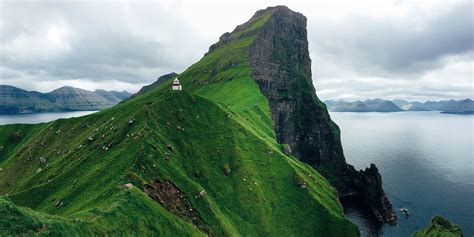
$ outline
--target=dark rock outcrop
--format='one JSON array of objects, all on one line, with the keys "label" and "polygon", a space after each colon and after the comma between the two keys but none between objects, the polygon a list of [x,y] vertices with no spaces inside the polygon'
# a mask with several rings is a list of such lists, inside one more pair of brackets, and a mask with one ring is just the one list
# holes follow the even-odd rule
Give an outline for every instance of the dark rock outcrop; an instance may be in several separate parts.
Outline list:
[{"label": "dark rock outcrop", "polygon": [[[288,144],[293,156],[311,165],[327,178],[336,189],[341,197],[351,195],[359,195],[372,210],[378,220],[392,224],[396,224],[396,215],[382,188],[382,181],[377,169],[374,165],[364,171],[356,171],[353,166],[347,164],[343,153],[338,126],[331,120],[325,105],[318,98],[312,83],[311,66],[311,60],[309,56],[306,26],[306,17],[283,6],[277,6],[258,11],[249,22],[266,14],[271,14],[267,21],[255,32],[256,36],[255,40],[249,49],[250,63],[252,70],[252,76],[259,86],[263,94],[268,98],[275,127],[277,141],[282,144]],[[222,37],[227,39],[231,36]]]},{"label": "dark rock outcrop", "polygon": [[157,202],[169,211],[174,214],[192,223],[205,232],[210,233],[206,224],[199,214],[195,209],[184,193],[180,190],[172,183],[169,181],[165,181],[161,182],[156,180],[151,184],[144,184],[144,192],[151,198]]},{"label": "dark rock outcrop", "polygon": [[365,171],[359,171],[360,179],[361,182],[359,188],[360,195],[364,204],[371,209],[372,212],[378,220],[392,224],[396,223],[397,218],[395,213],[390,202],[384,192],[381,186],[382,184],[382,179],[380,174],[377,168],[374,164],[371,164],[370,167],[365,169]]}]

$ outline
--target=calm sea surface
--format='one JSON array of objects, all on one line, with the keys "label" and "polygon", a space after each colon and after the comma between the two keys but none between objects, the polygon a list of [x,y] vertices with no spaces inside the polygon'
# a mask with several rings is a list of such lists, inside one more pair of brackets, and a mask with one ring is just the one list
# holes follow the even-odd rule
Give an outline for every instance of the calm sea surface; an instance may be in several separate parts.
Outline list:
[{"label": "calm sea surface", "polygon": [[[398,211],[399,219],[399,226],[393,227],[385,225],[381,227],[374,226],[361,211],[353,208],[346,210],[346,215],[360,227],[363,236],[381,235],[398,237],[409,236],[416,230],[426,225],[432,216],[440,214],[461,226],[465,236],[474,236],[474,228],[474,116],[441,114],[437,112],[362,113],[344,113],[332,112],[331,117],[340,126],[342,133],[342,140],[347,161],[359,169],[363,169],[373,162],[377,165],[382,175],[384,188],[397,210],[402,207],[409,208],[412,217],[405,219]],[[0,115],[0,124],[48,122],[60,118],[79,117],[96,111],[82,111],[80,112],[47,113],[12,115]]]},{"label": "calm sea surface", "polygon": [[[359,225],[363,236],[373,236],[374,232],[384,236],[409,236],[416,230],[428,224],[432,216],[440,214],[461,226],[464,236],[474,236],[474,115],[452,115],[435,112],[362,113],[351,113],[331,112],[331,118],[341,127],[342,141],[346,159],[358,169],[363,169],[373,162],[377,165],[382,176],[384,189],[393,203],[399,217],[399,224],[395,228],[386,225],[381,228],[375,227],[371,224],[360,210],[352,209],[346,210],[346,215],[354,222]],[[411,217],[406,219],[398,212],[401,207],[408,208],[411,213]]]},{"label": "calm sea surface", "polygon": [[78,117],[93,113],[98,111],[77,111],[73,112],[66,112],[44,113],[21,114],[9,115],[0,115],[0,125],[20,123],[21,124],[31,124],[47,122],[61,118],[65,118]]}]

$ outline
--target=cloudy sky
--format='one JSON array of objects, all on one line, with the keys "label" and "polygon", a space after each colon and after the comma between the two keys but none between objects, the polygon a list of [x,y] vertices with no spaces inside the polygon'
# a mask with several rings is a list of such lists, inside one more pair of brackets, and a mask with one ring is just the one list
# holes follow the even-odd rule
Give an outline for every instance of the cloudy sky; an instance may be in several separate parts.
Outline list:
[{"label": "cloudy sky", "polygon": [[38,1],[0,0],[0,84],[14,85],[25,89],[46,92],[61,86],[68,85],[92,90],[97,88],[135,92],[142,86],[153,82],[160,75],[174,71],[179,73],[201,58],[211,44],[217,41],[221,34],[248,20],[254,12],[267,6],[284,5],[307,16],[310,53],[312,59],[313,80],[319,96],[323,99],[342,99],[351,100],[380,97],[389,99],[398,98],[421,100],[433,100],[451,98],[474,98],[473,57],[474,30],[473,25],[473,1],[457,1],[264,1],[239,0],[231,1]]}]

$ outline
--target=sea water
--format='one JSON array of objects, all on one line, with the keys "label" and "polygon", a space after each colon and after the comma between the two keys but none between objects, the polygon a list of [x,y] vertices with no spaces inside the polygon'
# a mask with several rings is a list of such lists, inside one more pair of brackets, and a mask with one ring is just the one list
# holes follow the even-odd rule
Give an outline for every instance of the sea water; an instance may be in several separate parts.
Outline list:
[{"label": "sea water", "polygon": [[[363,236],[410,236],[416,230],[426,226],[434,215],[440,214],[455,223],[460,225],[465,236],[474,236],[474,116],[470,115],[453,115],[436,112],[361,113],[341,112],[331,112],[331,117],[340,127],[344,152],[347,162],[354,165],[358,169],[363,169],[373,163],[377,165],[382,176],[384,189],[397,211],[399,222],[397,226],[374,226],[372,221],[360,210],[348,207],[345,211],[347,216],[358,225]],[[408,208],[411,215],[407,220],[398,210],[403,207]]]},{"label": "sea water", "polygon": [[40,113],[18,114],[4,115],[0,115],[0,125],[11,124],[29,124],[42,123],[52,121],[57,119],[64,118],[78,117],[86,115],[93,113],[98,111],[75,111],[73,112],[54,112]]}]

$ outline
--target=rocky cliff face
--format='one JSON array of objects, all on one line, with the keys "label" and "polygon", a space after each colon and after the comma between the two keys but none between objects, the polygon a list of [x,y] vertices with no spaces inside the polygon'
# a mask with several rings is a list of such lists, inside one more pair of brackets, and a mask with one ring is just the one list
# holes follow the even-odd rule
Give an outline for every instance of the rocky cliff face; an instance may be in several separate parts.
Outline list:
[{"label": "rocky cliff face", "polygon": [[[343,153],[338,126],[331,120],[326,108],[316,95],[311,76],[311,60],[309,56],[306,26],[306,17],[285,7],[280,6],[265,9],[257,12],[253,18],[257,19],[266,14],[271,14],[268,20],[256,31],[256,38],[249,51],[253,79],[257,82],[263,94],[268,98],[275,127],[276,136],[279,143],[288,144],[294,156],[314,167],[326,177],[338,191],[340,197],[353,195],[360,196],[380,221],[392,224],[396,224],[396,215],[382,188],[382,181],[377,169],[374,165],[364,171],[356,171],[353,166],[347,164]],[[221,39],[226,38],[225,34]]]}]

